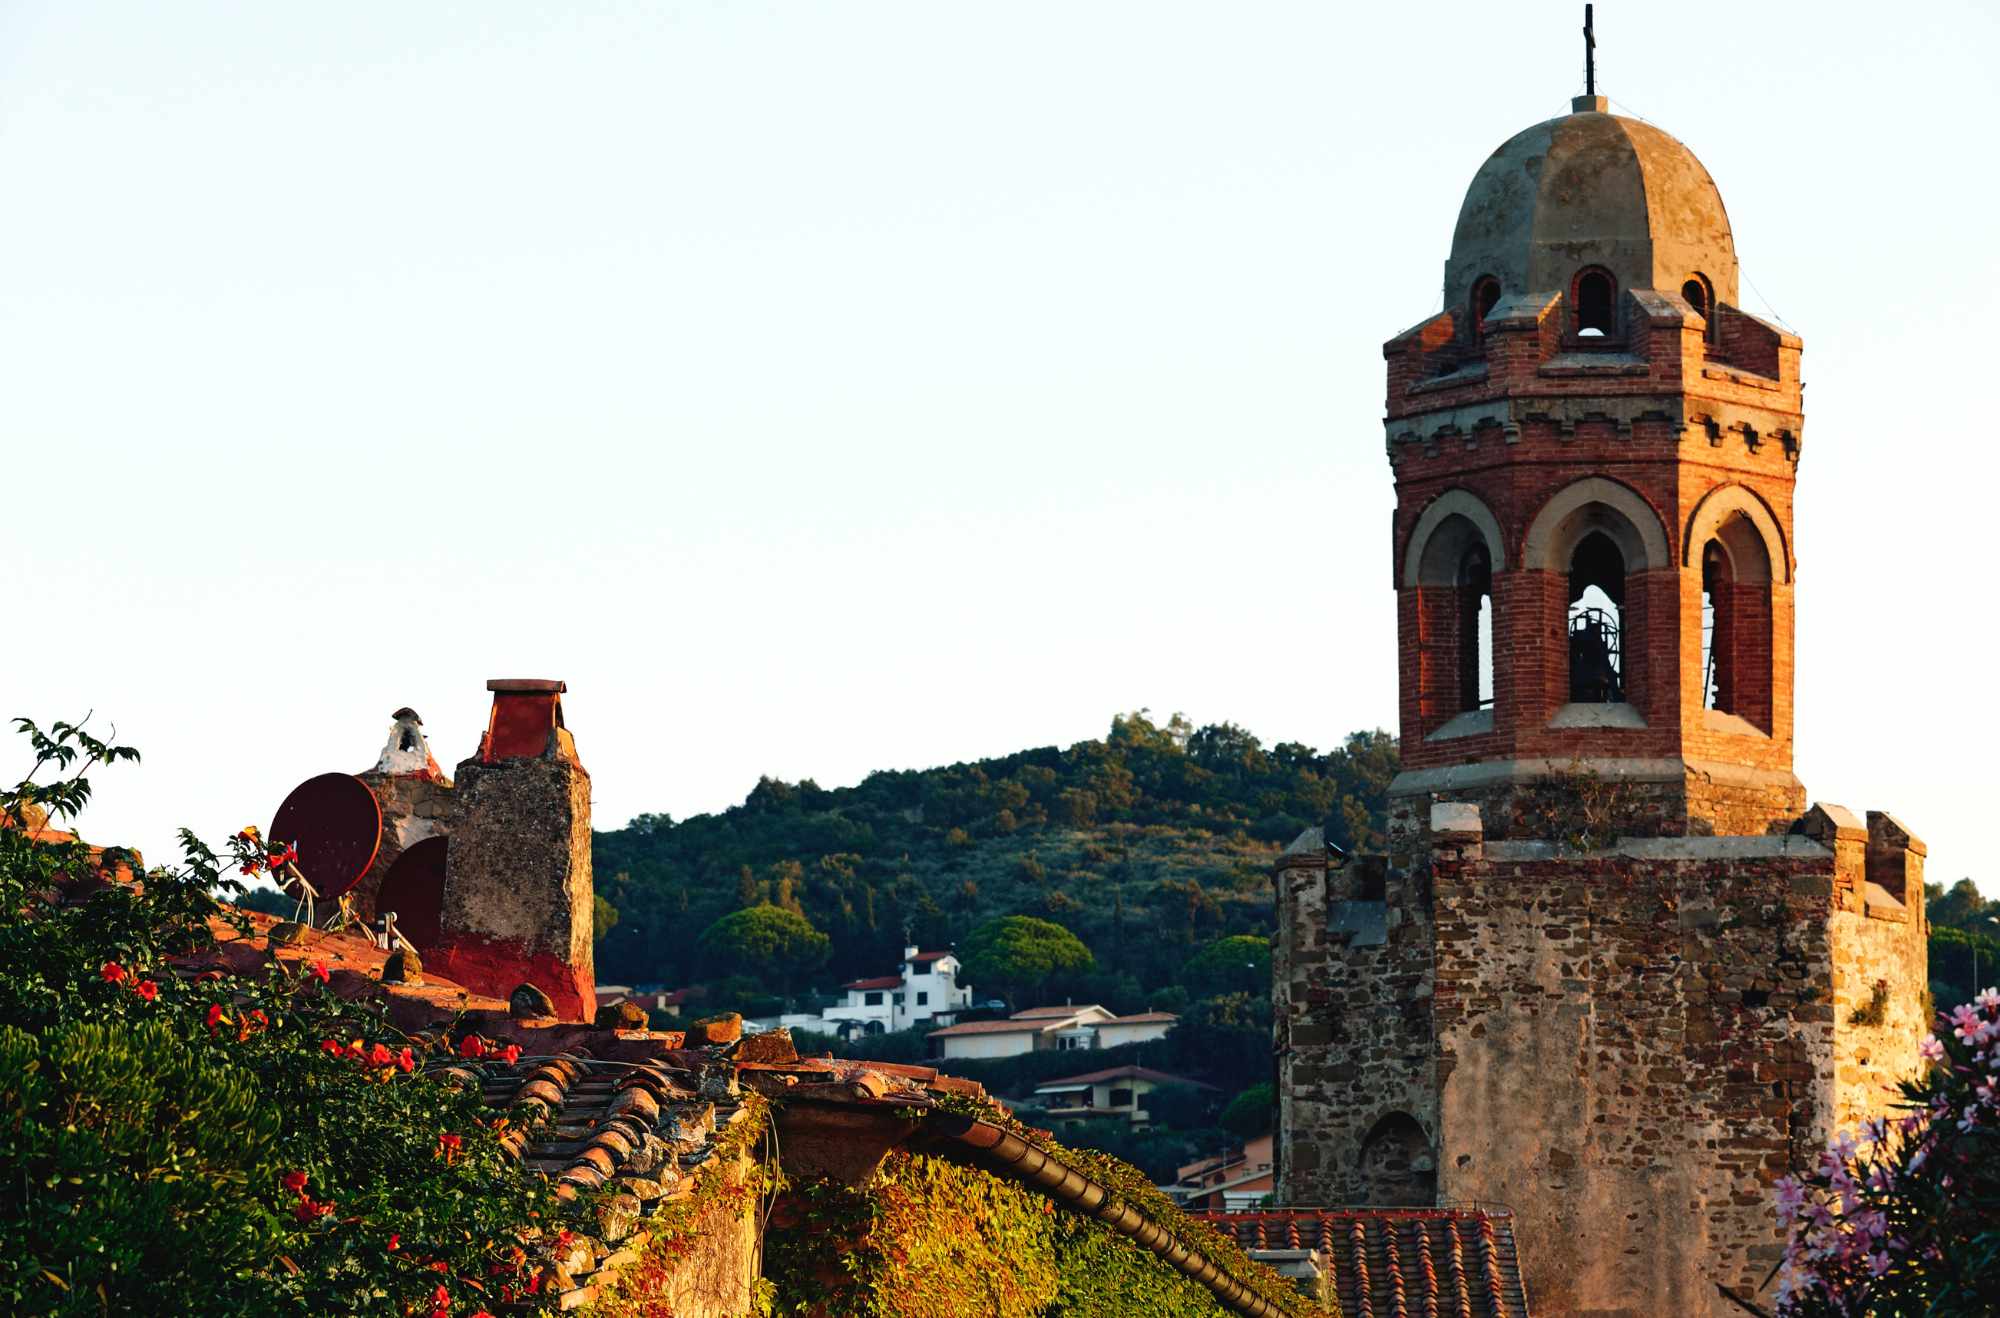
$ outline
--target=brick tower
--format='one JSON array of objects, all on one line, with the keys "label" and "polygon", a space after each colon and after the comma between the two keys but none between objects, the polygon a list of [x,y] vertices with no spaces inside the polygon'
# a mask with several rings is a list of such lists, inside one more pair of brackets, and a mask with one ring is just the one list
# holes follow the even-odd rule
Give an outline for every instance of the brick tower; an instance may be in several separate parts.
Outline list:
[{"label": "brick tower", "polygon": [[1387,448],[1397,495],[1391,558],[1398,597],[1402,772],[1392,787],[1388,853],[1339,858],[1309,831],[1279,861],[1274,995],[1280,1036],[1280,1200],[1300,1204],[1509,1203],[1537,1313],[1733,1313],[1719,1288],[1757,1294],[1778,1252],[1768,1187],[1835,1129],[1887,1108],[1885,1084],[1915,1069],[1926,981],[1921,844],[1891,817],[1807,803],[1792,766],[1793,494],[1802,430],[1798,339],[1737,308],[1738,267],[1721,195],[1691,151],[1665,133],[1582,96],[1568,115],[1517,133],[1480,167],[1464,199],[1445,270],[1444,310],[1388,342]]}]

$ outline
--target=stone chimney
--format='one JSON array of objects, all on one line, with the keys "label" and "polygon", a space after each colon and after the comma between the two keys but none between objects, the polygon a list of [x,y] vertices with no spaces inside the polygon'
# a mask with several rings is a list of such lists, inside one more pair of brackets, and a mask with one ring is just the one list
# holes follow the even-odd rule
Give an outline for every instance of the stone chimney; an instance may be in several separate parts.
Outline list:
[{"label": "stone chimney", "polygon": [[376,897],[388,872],[400,856],[419,841],[448,831],[454,784],[443,774],[422,731],[422,721],[415,710],[406,706],[395,711],[387,740],[375,766],[357,776],[374,792],[382,814],[382,839],[371,868],[353,890],[352,899],[364,918],[379,919]]},{"label": "stone chimney", "polygon": [[425,960],[441,974],[479,993],[505,998],[524,982],[545,991],[563,1019],[590,1020],[595,1013],[590,808],[590,781],[562,719],[560,680],[496,679],[487,683],[494,702],[477,755],[458,764],[440,919],[440,947]]}]

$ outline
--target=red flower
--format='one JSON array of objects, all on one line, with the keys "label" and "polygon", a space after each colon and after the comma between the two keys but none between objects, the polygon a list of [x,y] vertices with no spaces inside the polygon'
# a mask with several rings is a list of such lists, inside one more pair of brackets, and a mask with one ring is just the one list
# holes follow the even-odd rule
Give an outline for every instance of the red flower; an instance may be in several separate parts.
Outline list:
[{"label": "red flower", "polygon": [[405,1046],[396,1057],[396,1065],[406,1073],[413,1072],[416,1066],[414,1055],[411,1048]]},{"label": "red flower", "polygon": [[343,1046],[336,1040],[329,1038],[323,1040],[320,1046],[327,1054],[338,1057],[345,1051]]},{"label": "red flower", "polygon": [[300,1194],[303,1198],[308,1179],[308,1173],[298,1170],[286,1172],[281,1179],[281,1183],[285,1189]]},{"label": "red flower", "polygon": [[135,993],[143,1000],[149,1002],[156,1001],[158,994],[158,986],[154,981],[144,980],[137,983],[134,987]]},{"label": "red flower", "polygon": [[497,1058],[510,1065],[518,1061],[521,1054],[521,1050],[518,1044],[510,1043],[495,1052]]},{"label": "red flower", "polygon": [[477,1035],[468,1035],[461,1041],[459,1052],[462,1057],[470,1059],[475,1059],[483,1057],[487,1051],[485,1044]]},{"label": "red flower", "polygon": [[462,1147],[462,1139],[458,1134],[448,1134],[439,1135],[438,1146],[438,1154],[445,1159],[448,1165],[455,1161]]},{"label": "red flower", "polygon": [[104,981],[110,983],[120,983],[126,978],[128,973],[124,967],[115,961],[107,962],[101,967],[100,974]]},{"label": "red flower", "polygon": [[399,1247],[400,1237],[399,1233],[392,1233],[388,1240],[386,1248],[387,1252],[396,1252]]},{"label": "red flower", "polygon": [[442,1260],[436,1260],[427,1265],[431,1270],[443,1273],[450,1271],[448,1263]]},{"label": "red flower", "polygon": [[224,1009],[220,1004],[211,1004],[206,1015],[206,1025],[211,1034],[215,1033],[218,1025],[226,1021]]},{"label": "red flower", "polygon": [[314,962],[308,972],[323,984],[328,982],[330,977],[329,969],[324,961]]},{"label": "red flower", "polygon": [[308,1196],[301,1193],[300,1202],[295,1206],[294,1216],[297,1221],[304,1223],[332,1214],[334,1204],[315,1201]]},{"label": "red flower", "polygon": [[297,856],[295,845],[287,845],[281,850],[270,850],[267,855],[267,866],[274,873],[288,863],[296,860]]},{"label": "red flower", "polygon": [[392,1065],[395,1060],[394,1056],[384,1044],[376,1043],[369,1052],[368,1060],[372,1066],[385,1067]]},{"label": "red flower", "polygon": [[269,1022],[265,1013],[260,1008],[250,1012],[247,1019],[258,1029],[268,1028]]}]

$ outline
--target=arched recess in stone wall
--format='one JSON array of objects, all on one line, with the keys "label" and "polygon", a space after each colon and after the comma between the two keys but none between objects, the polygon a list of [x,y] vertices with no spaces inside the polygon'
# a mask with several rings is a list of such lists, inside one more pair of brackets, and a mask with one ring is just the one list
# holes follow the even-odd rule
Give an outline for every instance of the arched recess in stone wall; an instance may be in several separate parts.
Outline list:
[{"label": "arched recess in stone wall", "polygon": [[1422,510],[1404,548],[1402,586],[1455,584],[1457,570],[1466,550],[1475,542],[1475,537],[1485,543],[1493,573],[1506,568],[1503,537],[1497,519],[1483,501],[1463,487],[1443,491]]},{"label": "arched recess in stone wall", "polygon": [[1583,478],[1559,490],[1546,501],[1530,525],[1523,542],[1521,558],[1523,568],[1567,573],[1572,555],[1579,543],[1593,532],[1605,534],[1621,551],[1628,573],[1674,566],[1663,521],[1651,504],[1630,487],[1604,477]]},{"label": "arched recess in stone wall", "polygon": [[1414,1117],[1401,1111],[1388,1113],[1377,1121],[1362,1142],[1356,1172],[1357,1203],[1375,1207],[1421,1207],[1436,1205],[1436,1164],[1429,1137]]},{"label": "arched recess in stone wall", "polygon": [[1703,548],[1711,538],[1719,538],[1737,550],[1735,556],[1749,563],[1756,555],[1741,553],[1742,545],[1733,543],[1734,537],[1742,534],[1740,527],[1743,522],[1761,539],[1763,555],[1773,580],[1784,584],[1792,580],[1788,543],[1777,520],[1763,500],[1746,486],[1726,483],[1708,492],[1690,513],[1683,542],[1682,567],[1699,567]]}]

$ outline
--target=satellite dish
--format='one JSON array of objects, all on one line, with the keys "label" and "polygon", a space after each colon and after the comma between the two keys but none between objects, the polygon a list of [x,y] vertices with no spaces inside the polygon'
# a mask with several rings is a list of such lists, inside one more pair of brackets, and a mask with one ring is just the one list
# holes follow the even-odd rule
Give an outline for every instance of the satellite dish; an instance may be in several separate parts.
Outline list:
[{"label": "satellite dish", "polygon": [[445,836],[432,836],[419,841],[404,851],[389,868],[376,895],[376,912],[394,912],[398,930],[423,954],[435,948],[440,938],[442,897],[448,844]]},{"label": "satellite dish", "polygon": [[[296,867],[324,900],[337,897],[354,887],[371,867],[379,848],[381,835],[381,809],[373,793],[363,781],[350,773],[327,773],[308,779],[293,790],[278,809],[267,837],[272,843],[296,846]],[[294,891],[297,885],[287,883],[287,891]]]}]

